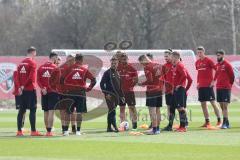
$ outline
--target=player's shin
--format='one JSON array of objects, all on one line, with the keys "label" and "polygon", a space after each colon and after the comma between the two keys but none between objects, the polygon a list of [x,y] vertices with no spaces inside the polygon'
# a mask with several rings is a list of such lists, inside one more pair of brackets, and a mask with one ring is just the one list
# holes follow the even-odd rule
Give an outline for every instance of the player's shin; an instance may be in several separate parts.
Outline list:
[{"label": "player's shin", "polygon": [[186,126],[186,112],[184,108],[180,108],[179,110],[180,122],[180,128],[185,128]]},{"label": "player's shin", "polygon": [[36,126],[35,128],[36,122],[36,108],[34,107],[35,108],[31,108],[30,111],[29,118],[31,127],[31,131],[34,132],[36,131]]},{"label": "player's shin", "polygon": [[54,120],[54,110],[49,110],[48,117],[48,122],[47,131],[50,132],[51,132],[53,126]]}]

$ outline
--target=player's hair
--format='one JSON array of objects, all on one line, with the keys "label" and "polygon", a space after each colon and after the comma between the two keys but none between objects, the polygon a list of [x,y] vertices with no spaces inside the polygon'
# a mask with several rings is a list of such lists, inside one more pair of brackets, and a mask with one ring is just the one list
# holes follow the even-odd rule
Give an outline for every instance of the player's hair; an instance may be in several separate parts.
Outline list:
[{"label": "player's hair", "polygon": [[176,51],[172,52],[173,57],[175,57],[179,59],[181,58],[180,53]]},{"label": "player's hair", "polygon": [[222,49],[220,50],[219,50],[215,53],[218,54],[225,55],[225,51]]},{"label": "player's hair", "polygon": [[146,55],[141,55],[140,57],[139,55],[138,61],[141,61],[146,58]]},{"label": "player's hair", "polygon": [[120,54],[121,58],[128,58],[128,55],[126,53],[122,52],[121,56]]},{"label": "player's hair", "polygon": [[172,55],[171,54],[173,53],[169,50],[167,50],[163,52],[165,53],[164,54]]},{"label": "player's hair", "polygon": [[83,61],[83,55],[81,54],[76,54],[75,59],[77,61]]},{"label": "player's hair", "polygon": [[153,59],[153,54],[149,53],[148,53],[145,55],[151,59]]},{"label": "player's hair", "polygon": [[203,46],[199,46],[198,45],[197,50],[202,51],[206,52],[205,51],[205,48]]},{"label": "player's hair", "polygon": [[31,47],[27,49],[27,53],[32,53],[30,52],[36,51],[36,48],[32,46]]},{"label": "player's hair", "polygon": [[111,61],[118,60],[118,59],[116,55],[115,56],[114,54],[110,60]]},{"label": "player's hair", "polygon": [[58,54],[54,52],[51,52],[49,55],[50,60],[52,57],[58,56]]}]

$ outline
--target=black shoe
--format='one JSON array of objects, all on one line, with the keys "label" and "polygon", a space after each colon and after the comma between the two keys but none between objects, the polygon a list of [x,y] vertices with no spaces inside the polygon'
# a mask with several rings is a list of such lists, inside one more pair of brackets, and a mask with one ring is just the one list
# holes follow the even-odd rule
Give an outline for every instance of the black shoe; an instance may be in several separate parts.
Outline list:
[{"label": "black shoe", "polygon": [[119,132],[118,128],[115,128],[114,132],[118,133]]},{"label": "black shoe", "polygon": [[107,128],[107,132],[113,132],[115,131],[111,128]]},{"label": "black shoe", "polygon": [[168,125],[167,127],[166,125],[166,127],[161,130],[163,131],[173,131],[172,127]]}]

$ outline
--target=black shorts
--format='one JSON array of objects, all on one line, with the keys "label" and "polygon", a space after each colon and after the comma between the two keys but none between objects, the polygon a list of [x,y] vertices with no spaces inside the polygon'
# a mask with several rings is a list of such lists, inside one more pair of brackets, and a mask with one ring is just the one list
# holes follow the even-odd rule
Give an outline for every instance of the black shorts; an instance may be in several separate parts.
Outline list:
[{"label": "black shorts", "polygon": [[119,105],[122,106],[126,106],[126,104],[129,106],[135,106],[136,104],[135,95],[133,91],[131,92],[124,93],[125,103],[122,103],[120,100]]},{"label": "black shorts", "polygon": [[202,87],[198,89],[198,99],[200,102],[213,101],[215,100],[215,96],[214,92],[213,87]]},{"label": "black shorts", "polygon": [[231,97],[231,90],[229,89],[217,89],[217,102],[225,102],[230,103]]},{"label": "black shorts", "polygon": [[37,99],[36,90],[30,91],[23,90],[21,97],[20,95],[21,99],[21,103],[22,103],[20,107],[24,109],[29,109],[36,108],[37,106]]},{"label": "black shorts", "polygon": [[146,92],[146,106],[151,107],[162,107],[162,92],[156,92],[150,93],[152,92]]},{"label": "black shorts", "polygon": [[15,96],[15,104],[17,111],[20,107],[22,102],[21,101],[21,96]]},{"label": "black shorts", "polygon": [[51,110],[55,110],[56,106],[60,99],[60,98],[59,94],[52,92],[48,93],[46,95],[42,95],[41,101],[42,105],[42,110],[47,111]]},{"label": "black shorts", "polygon": [[165,97],[166,105],[171,106],[173,106],[174,102],[173,104],[174,101],[173,94],[169,94],[171,93],[165,95]]},{"label": "black shorts", "polygon": [[85,91],[82,95],[76,96],[64,96],[62,100],[66,99],[70,100],[70,104],[69,102],[68,106],[66,106],[68,110],[72,113],[74,110],[74,108],[76,108],[76,112],[79,113],[87,113],[86,98],[86,96]]},{"label": "black shorts", "polygon": [[185,109],[186,105],[186,91],[184,87],[180,87],[176,90],[174,90],[174,95],[173,93],[174,97],[174,106],[175,108],[179,108],[184,107]]}]

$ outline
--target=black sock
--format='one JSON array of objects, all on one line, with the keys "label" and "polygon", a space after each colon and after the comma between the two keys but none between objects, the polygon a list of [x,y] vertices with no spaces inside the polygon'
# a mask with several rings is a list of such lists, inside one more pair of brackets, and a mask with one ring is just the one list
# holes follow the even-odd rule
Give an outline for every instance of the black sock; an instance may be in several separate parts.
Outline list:
[{"label": "black sock", "polygon": [[157,131],[157,127],[153,127],[153,132],[155,133]]},{"label": "black sock", "polygon": [[64,126],[62,124],[62,133],[64,130]]},{"label": "black sock", "polygon": [[205,122],[208,123],[211,121],[209,119],[205,119]]},{"label": "black sock", "polygon": [[223,124],[224,124],[228,125],[229,123],[228,119],[229,118],[225,117],[223,119]]},{"label": "black sock", "polygon": [[72,125],[72,132],[76,132],[76,126],[74,125]]},{"label": "black sock", "polygon": [[23,109],[20,108],[18,112],[17,121],[18,132],[19,131],[23,130],[22,129],[22,128],[23,124],[22,126],[23,120],[23,115],[24,115],[26,111],[27,110]]},{"label": "black sock", "polygon": [[160,127],[158,126],[155,128],[158,130],[160,130]]},{"label": "black sock", "polygon": [[30,111],[29,118],[31,127],[31,131],[36,131],[36,126],[35,128],[36,122],[36,108],[34,108],[30,109]]},{"label": "black sock", "polygon": [[82,127],[77,127],[77,131],[80,131],[80,128]]},{"label": "black sock", "polygon": [[24,119],[22,122],[22,129],[24,126]]},{"label": "black sock", "polygon": [[111,116],[112,124],[115,130],[117,130],[116,119],[116,110],[115,109],[111,111]]},{"label": "black sock", "polygon": [[180,127],[185,127],[186,125],[186,112],[184,110],[180,110],[182,111],[179,111],[180,119]]},{"label": "black sock", "polygon": [[135,129],[137,129],[137,122],[133,122],[132,124],[132,128]]},{"label": "black sock", "polygon": [[108,112],[107,121],[107,128],[110,129],[111,127],[111,122],[112,124],[111,119],[110,111]]},{"label": "black sock", "polygon": [[175,116],[175,107],[171,106],[170,105],[170,110],[169,121],[169,125],[168,126],[172,128]]},{"label": "black sock", "polygon": [[51,132],[51,129],[53,128],[47,128],[47,132]]},{"label": "black sock", "polygon": [[186,115],[186,126],[188,126],[188,117]]},{"label": "black sock", "polygon": [[221,118],[219,118],[221,117],[217,118],[217,122],[221,122]]},{"label": "black sock", "polygon": [[68,131],[69,126],[63,126],[63,131]]}]

